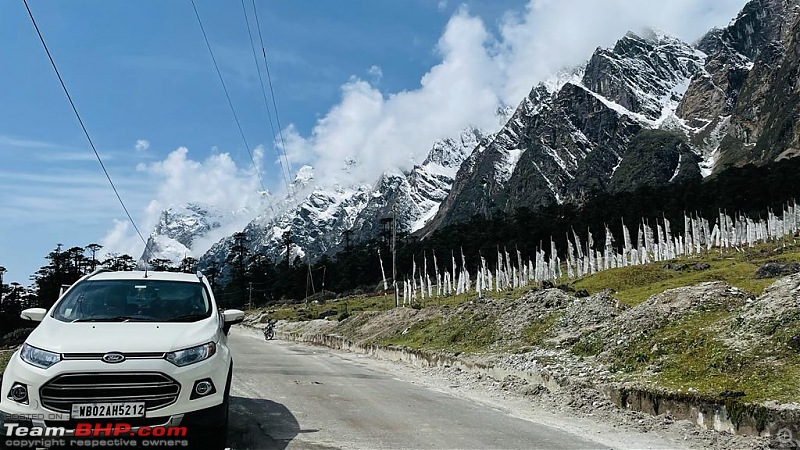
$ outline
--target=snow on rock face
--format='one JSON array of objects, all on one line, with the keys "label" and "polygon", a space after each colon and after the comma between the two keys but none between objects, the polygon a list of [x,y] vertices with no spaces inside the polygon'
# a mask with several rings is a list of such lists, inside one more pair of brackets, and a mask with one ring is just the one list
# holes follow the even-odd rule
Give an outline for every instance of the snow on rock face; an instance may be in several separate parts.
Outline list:
[{"label": "snow on rock face", "polygon": [[314,170],[312,166],[304,165],[299,169],[293,182],[293,185],[297,188],[303,188],[309,185],[313,181],[314,177]]},{"label": "snow on rock face", "polygon": [[220,227],[221,223],[225,221],[225,213],[217,208],[211,206],[194,203],[189,203],[182,206],[173,206],[162,212],[158,223],[153,232],[154,235],[162,235],[175,240],[187,247],[191,247],[194,238],[212,229]]},{"label": "snow on rock face", "polygon": [[649,31],[643,37],[630,32],[616,43],[614,49],[600,49],[594,53],[586,67],[582,83],[585,87],[647,121],[663,121],[666,116],[674,112],[693,75],[702,69],[706,54],[675,38]]},{"label": "snow on rock face", "polygon": [[147,245],[148,254],[143,254],[140,259],[145,260],[156,258],[165,258],[177,263],[187,256],[194,256],[193,245],[197,239],[206,235],[209,231],[219,228],[233,219],[234,214],[225,212],[212,206],[199,203],[188,203],[184,205],[174,205],[162,212],[157,223],[149,237]]},{"label": "snow on rock face", "polygon": [[[481,131],[472,126],[462,131],[459,137],[443,139],[435,143],[423,163],[406,173],[395,171],[384,173],[375,186],[369,202],[356,219],[354,226],[359,241],[373,239],[379,237],[383,227],[379,219],[396,216],[399,231],[415,232],[421,228],[434,216],[440,205],[450,191],[458,169],[469,156],[486,138]],[[392,206],[396,207],[393,214]]]},{"label": "snow on rock face", "polygon": [[[706,55],[678,39],[651,31],[640,36],[630,32],[609,49],[599,48],[584,67],[560,74],[534,87],[503,127],[485,147],[478,147],[459,170],[454,186],[424,234],[439,226],[466,220],[479,213],[490,214],[494,210],[512,211],[520,207],[535,208],[552,203],[579,202],[591,191],[605,187],[624,157],[628,142],[643,128],[675,127],[675,112],[694,75],[702,70]],[[673,175],[674,167],[670,167],[667,180]]]},{"label": "snow on rock face", "polygon": [[[407,172],[392,170],[385,172],[374,185],[338,186],[314,186],[313,168],[306,166],[299,170],[294,182],[297,203],[288,198],[277,209],[265,210],[245,227],[244,232],[251,252],[262,254],[273,259],[285,258],[284,233],[289,232],[293,241],[290,258],[307,255],[313,258],[334,254],[345,246],[345,235],[349,233],[352,244],[379,237],[383,226],[380,220],[392,216],[392,206],[396,206],[398,231],[412,232],[420,228],[438,209],[440,203],[447,196],[458,168],[485,137],[481,131],[469,126],[456,137],[443,139],[434,143],[424,162]],[[215,244],[201,260],[201,265],[222,264],[232,243],[232,238],[226,238]]]}]

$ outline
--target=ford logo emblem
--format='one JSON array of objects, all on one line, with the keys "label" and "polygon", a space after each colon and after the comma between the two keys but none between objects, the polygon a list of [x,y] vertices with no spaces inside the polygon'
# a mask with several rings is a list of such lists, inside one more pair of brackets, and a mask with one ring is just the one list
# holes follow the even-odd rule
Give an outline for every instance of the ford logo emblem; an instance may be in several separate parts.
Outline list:
[{"label": "ford logo emblem", "polygon": [[108,353],[102,356],[102,361],[104,362],[113,364],[122,362],[126,359],[124,355],[120,353],[116,352],[111,352],[113,353]]}]

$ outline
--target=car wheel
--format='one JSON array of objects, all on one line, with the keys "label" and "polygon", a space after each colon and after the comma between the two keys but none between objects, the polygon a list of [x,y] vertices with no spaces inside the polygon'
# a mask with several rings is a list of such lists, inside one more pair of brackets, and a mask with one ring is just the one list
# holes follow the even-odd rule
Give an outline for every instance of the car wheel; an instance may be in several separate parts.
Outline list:
[{"label": "car wheel", "polygon": [[229,407],[230,391],[232,380],[233,364],[231,361],[231,365],[227,379],[224,393],[223,402],[220,407],[223,412],[224,418],[222,422],[217,426],[210,429],[206,429],[204,433],[206,437],[204,441],[206,444],[205,448],[216,450],[223,450],[227,448],[227,440],[229,420]]},{"label": "car wheel", "polygon": [[231,381],[233,374],[233,361],[231,361],[230,369],[228,369],[228,377],[225,386],[225,390],[222,399],[222,403],[214,407],[213,417],[219,417],[218,422],[213,425],[207,423],[189,425],[189,448],[201,450],[223,450],[228,448],[228,430]]}]

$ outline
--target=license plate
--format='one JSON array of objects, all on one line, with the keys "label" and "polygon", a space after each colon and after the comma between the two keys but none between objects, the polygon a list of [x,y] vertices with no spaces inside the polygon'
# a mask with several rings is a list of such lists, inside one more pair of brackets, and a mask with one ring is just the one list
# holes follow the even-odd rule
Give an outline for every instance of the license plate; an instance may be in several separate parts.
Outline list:
[{"label": "license plate", "polygon": [[129,403],[98,403],[72,404],[71,419],[101,418],[117,418],[140,417],[144,417],[145,413],[145,402],[131,402]]}]

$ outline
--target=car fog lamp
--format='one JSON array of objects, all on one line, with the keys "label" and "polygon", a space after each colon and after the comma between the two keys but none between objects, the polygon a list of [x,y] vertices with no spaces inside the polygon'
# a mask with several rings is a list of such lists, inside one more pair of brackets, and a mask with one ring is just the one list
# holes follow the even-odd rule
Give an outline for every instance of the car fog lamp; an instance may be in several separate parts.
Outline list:
[{"label": "car fog lamp", "polygon": [[205,378],[195,382],[190,396],[190,400],[208,396],[216,393],[217,392],[213,382],[210,378]]},{"label": "car fog lamp", "polygon": [[18,403],[28,404],[28,390],[26,385],[21,383],[15,383],[10,390],[8,398]]},{"label": "car fog lamp", "polygon": [[203,396],[205,395],[211,391],[213,387],[211,383],[207,381],[202,381],[197,384],[195,388],[195,391],[198,395]]}]

